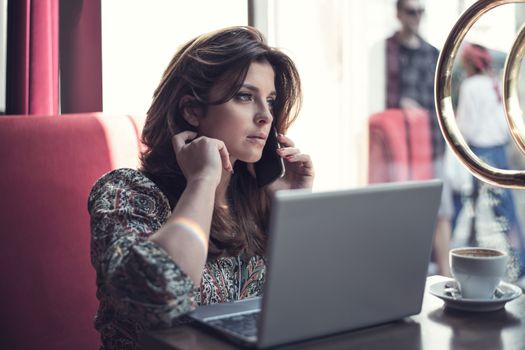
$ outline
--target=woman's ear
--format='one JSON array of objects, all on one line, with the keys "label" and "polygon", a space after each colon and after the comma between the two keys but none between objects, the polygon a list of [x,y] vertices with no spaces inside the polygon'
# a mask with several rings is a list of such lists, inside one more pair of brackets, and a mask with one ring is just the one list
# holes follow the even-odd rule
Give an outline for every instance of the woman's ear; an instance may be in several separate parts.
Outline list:
[{"label": "woman's ear", "polygon": [[199,120],[201,109],[198,105],[196,100],[193,96],[189,95],[184,95],[181,99],[179,103],[179,107],[181,111],[183,117],[187,123],[194,127],[199,127]]}]

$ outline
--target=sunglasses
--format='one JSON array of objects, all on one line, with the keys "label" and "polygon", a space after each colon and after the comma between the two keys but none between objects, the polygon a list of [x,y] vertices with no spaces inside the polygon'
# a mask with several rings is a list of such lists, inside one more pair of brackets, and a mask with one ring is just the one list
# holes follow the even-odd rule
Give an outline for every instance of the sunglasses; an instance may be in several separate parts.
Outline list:
[{"label": "sunglasses", "polygon": [[425,9],[423,8],[403,8],[403,11],[409,16],[413,17],[420,16],[424,13]]}]

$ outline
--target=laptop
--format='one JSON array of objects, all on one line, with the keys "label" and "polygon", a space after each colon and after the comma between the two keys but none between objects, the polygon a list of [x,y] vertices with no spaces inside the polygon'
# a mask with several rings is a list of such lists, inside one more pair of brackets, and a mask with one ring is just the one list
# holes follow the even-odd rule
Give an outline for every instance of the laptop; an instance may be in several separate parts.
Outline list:
[{"label": "laptop", "polygon": [[441,196],[442,181],[438,180],[381,184],[349,190],[313,193],[305,190],[280,191],[275,194],[271,210],[267,256],[267,271],[263,296],[229,303],[200,306],[190,314],[191,318],[243,346],[263,348],[307,340],[394,321],[420,312],[431,251],[436,219]]}]

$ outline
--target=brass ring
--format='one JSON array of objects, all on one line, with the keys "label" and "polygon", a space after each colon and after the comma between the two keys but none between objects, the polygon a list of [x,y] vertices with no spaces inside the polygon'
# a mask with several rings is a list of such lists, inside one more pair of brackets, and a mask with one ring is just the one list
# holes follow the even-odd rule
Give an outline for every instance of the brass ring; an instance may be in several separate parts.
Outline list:
[{"label": "brass ring", "polygon": [[[452,103],[451,88],[452,68],[461,43],[470,29],[482,15],[498,6],[509,3],[521,3],[525,0],[479,0],[464,12],[454,26],[445,42],[437,62],[435,81],[435,98],[436,112],[441,131],[448,145],[464,166],[475,176],[481,180],[496,186],[516,188],[525,188],[525,171],[501,169],[488,165],[473,153],[462,136],[457,125]],[[523,122],[521,109],[519,104],[517,83],[519,75],[520,64],[525,52],[525,25],[520,31],[506,60],[504,72],[503,104],[507,121],[511,130],[511,135],[521,150],[525,154],[525,126]]]}]

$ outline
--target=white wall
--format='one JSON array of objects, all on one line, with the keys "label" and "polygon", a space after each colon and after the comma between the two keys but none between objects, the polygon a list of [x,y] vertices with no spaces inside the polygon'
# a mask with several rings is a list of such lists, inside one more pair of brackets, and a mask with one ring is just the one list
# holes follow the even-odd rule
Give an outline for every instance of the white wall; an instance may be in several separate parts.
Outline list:
[{"label": "white wall", "polygon": [[179,47],[192,38],[205,32],[228,26],[247,24],[247,0],[194,0],[190,1],[168,0],[103,0],[102,5],[102,45],[103,67],[103,112],[109,113],[145,114],[151,102],[151,97],[160,80],[164,70]]}]

